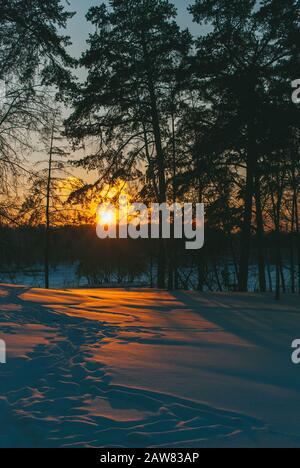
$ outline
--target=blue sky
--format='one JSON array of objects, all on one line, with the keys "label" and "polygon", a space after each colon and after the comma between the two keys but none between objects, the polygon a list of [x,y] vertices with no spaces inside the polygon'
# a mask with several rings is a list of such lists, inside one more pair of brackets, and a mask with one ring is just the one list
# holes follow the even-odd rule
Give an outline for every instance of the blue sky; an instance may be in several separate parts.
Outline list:
[{"label": "blue sky", "polygon": [[[103,0],[70,0],[70,5],[69,10],[77,12],[76,16],[69,22],[68,29],[68,35],[70,35],[73,43],[71,50],[72,55],[79,56],[85,47],[85,42],[91,29],[89,23],[86,21],[85,16],[88,10],[91,6],[103,3]],[[178,11],[178,23],[183,28],[189,27],[192,33],[196,35],[200,33],[200,26],[192,22],[192,18],[186,8],[192,3],[192,0],[173,0],[173,2],[176,6]]]}]

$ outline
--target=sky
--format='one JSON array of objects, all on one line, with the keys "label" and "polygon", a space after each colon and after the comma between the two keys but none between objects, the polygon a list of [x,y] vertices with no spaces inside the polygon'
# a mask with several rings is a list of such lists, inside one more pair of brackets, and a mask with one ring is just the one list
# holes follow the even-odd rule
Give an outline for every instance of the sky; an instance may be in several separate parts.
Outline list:
[{"label": "sky", "polygon": [[[79,57],[85,48],[85,42],[88,37],[89,32],[92,31],[91,27],[84,17],[91,6],[102,4],[104,0],[69,0],[70,4],[69,10],[77,12],[77,13],[69,22],[67,32],[73,43],[70,51],[73,56]],[[187,7],[192,3],[192,0],[173,0],[173,2],[177,8],[178,12],[178,23],[183,30],[188,27],[193,34],[199,35],[200,26],[194,23],[192,17],[187,10]]]}]

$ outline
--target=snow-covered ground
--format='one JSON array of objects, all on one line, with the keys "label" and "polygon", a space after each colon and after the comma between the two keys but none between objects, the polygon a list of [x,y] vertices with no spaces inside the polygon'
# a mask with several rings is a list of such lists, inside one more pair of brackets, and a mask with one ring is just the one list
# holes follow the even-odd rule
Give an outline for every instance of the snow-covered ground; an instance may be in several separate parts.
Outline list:
[{"label": "snow-covered ground", "polygon": [[[11,271],[14,269],[10,268],[9,274],[8,271],[0,272],[0,283],[8,283],[17,285],[20,284],[33,287],[40,288],[44,287],[45,283],[43,266],[38,264],[33,267],[21,270]],[[50,283],[52,288],[63,288],[70,287],[75,288],[80,287],[84,287],[88,285],[87,279],[83,277],[79,278],[76,273],[78,265],[76,264],[61,264],[56,267],[50,267]]]},{"label": "snow-covered ground", "polygon": [[48,291],[23,287],[2,285],[0,289],[0,338],[7,342],[7,364],[0,364],[0,447],[159,447],[300,446],[300,367],[291,363],[291,342],[300,337],[300,319],[299,296],[288,296],[279,304],[272,297],[259,295],[177,293],[173,295],[162,291],[108,289]]}]

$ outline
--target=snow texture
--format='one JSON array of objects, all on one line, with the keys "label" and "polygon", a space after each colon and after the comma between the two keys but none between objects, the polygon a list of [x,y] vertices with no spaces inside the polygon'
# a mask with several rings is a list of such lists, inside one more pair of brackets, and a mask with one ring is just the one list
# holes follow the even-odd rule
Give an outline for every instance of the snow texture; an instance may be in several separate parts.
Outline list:
[{"label": "snow texture", "polygon": [[109,289],[48,291],[17,286],[1,285],[0,290],[0,338],[7,343],[7,364],[0,364],[0,447],[193,447],[300,447],[300,367],[291,363],[291,342],[300,336],[300,313],[298,296],[288,296],[279,304],[270,295],[170,293],[155,290]]}]

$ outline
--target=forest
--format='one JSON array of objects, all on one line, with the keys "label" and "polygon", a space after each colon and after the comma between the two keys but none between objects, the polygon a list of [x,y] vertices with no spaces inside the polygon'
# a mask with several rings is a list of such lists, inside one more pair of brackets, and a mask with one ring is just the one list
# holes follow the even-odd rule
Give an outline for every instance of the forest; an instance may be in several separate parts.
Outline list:
[{"label": "forest", "polygon": [[[197,26],[198,35],[179,25],[175,6],[171,0],[111,0],[104,3],[98,2],[85,13],[90,29],[80,58],[73,56],[67,25],[77,14],[68,3],[60,0],[0,0],[0,280],[6,282],[17,282],[25,272],[34,287],[34,271],[46,288],[53,287],[57,268],[63,268],[67,279],[61,286],[82,284],[92,286],[135,284],[168,290],[191,289],[202,291],[273,291],[278,299],[285,292],[300,293],[300,162],[299,158],[300,50],[300,2],[296,0],[230,0],[190,0],[185,3],[191,20]],[[201,250],[189,252],[184,247],[184,243],[175,239],[101,240],[96,237],[97,205],[105,201],[115,202],[121,193],[126,192],[133,201],[145,203],[205,203],[205,245]]]}]

